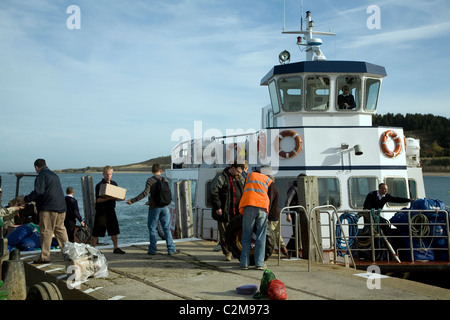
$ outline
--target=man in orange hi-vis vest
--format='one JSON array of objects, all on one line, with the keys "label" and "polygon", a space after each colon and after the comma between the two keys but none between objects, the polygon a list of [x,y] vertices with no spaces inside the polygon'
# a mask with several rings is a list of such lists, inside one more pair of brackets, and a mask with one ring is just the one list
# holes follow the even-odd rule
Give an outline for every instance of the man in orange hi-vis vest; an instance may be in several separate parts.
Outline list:
[{"label": "man in orange hi-vis vest", "polygon": [[[255,268],[259,270],[264,270],[264,263],[266,239],[266,235],[268,216],[270,201],[268,194],[269,186],[274,182],[268,176],[257,171],[254,171],[247,176],[246,182],[244,187],[244,191],[239,204],[239,212],[243,215],[242,230],[242,249],[240,259],[240,265],[242,269],[248,269],[250,262],[250,250],[254,228],[256,227],[256,237],[254,259],[255,257]],[[265,172],[271,168],[261,167],[262,172]]]}]

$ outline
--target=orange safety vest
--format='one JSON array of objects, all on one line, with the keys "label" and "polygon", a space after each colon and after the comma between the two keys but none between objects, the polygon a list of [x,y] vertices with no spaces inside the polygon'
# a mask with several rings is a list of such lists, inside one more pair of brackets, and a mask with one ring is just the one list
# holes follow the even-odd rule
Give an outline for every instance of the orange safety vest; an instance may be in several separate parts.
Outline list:
[{"label": "orange safety vest", "polygon": [[259,207],[264,209],[268,212],[269,211],[270,201],[268,195],[268,189],[273,180],[267,176],[262,174],[258,172],[252,172],[247,178],[244,188],[243,194],[240,200],[239,207],[239,211],[242,215],[244,211],[244,207],[249,206]]}]

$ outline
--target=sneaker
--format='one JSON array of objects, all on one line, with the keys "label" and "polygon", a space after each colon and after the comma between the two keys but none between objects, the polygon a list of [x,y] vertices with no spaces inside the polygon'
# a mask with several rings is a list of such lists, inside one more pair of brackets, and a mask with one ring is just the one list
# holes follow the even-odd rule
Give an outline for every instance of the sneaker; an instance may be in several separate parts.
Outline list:
[{"label": "sneaker", "polygon": [[241,266],[241,269],[244,270],[248,270],[248,265],[247,267]]},{"label": "sneaker", "polygon": [[115,254],[125,254],[125,252],[119,248],[115,248],[113,252]]},{"label": "sneaker", "polygon": [[213,249],[214,252],[218,252],[222,250],[221,245],[219,242]]},{"label": "sneaker", "polygon": [[263,266],[255,266],[256,271],[257,270],[261,270],[262,271],[266,269],[268,267],[264,264]]},{"label": "sneaker", "polygon": [[225,261],[231,261],[232,257],[231,253],[229,253],[225,255]]}]

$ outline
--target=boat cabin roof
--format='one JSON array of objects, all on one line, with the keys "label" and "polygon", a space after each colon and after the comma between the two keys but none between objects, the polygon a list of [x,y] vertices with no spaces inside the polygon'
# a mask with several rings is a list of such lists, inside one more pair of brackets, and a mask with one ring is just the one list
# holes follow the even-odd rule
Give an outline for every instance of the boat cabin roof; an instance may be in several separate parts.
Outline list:
[{"label": "boat cabin roof", "polygon": [[366,62],[358,61],[305,61],[274,66],[271,71],[264,76],[261,81],[261,85],[267,86],[271,79],[279,75],[290,75],[303,73],[322,74],[364,74],[382,78],[387,75],[384,67]]}]

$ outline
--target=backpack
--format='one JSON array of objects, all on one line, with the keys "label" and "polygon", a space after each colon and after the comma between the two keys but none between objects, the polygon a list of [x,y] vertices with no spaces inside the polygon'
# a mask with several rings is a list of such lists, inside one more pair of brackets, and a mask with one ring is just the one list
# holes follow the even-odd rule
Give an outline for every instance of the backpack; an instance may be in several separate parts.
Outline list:
[{"label": "backpack", "polygon": [[167,180],[163,178],[159,179],[155,177],[156,182],[152,193],[151,194],[152,199],[153,199],[156,206],[159,207],[163,207],[168,205],[171,203],[172,199],[171,193],[168,182]]}]

